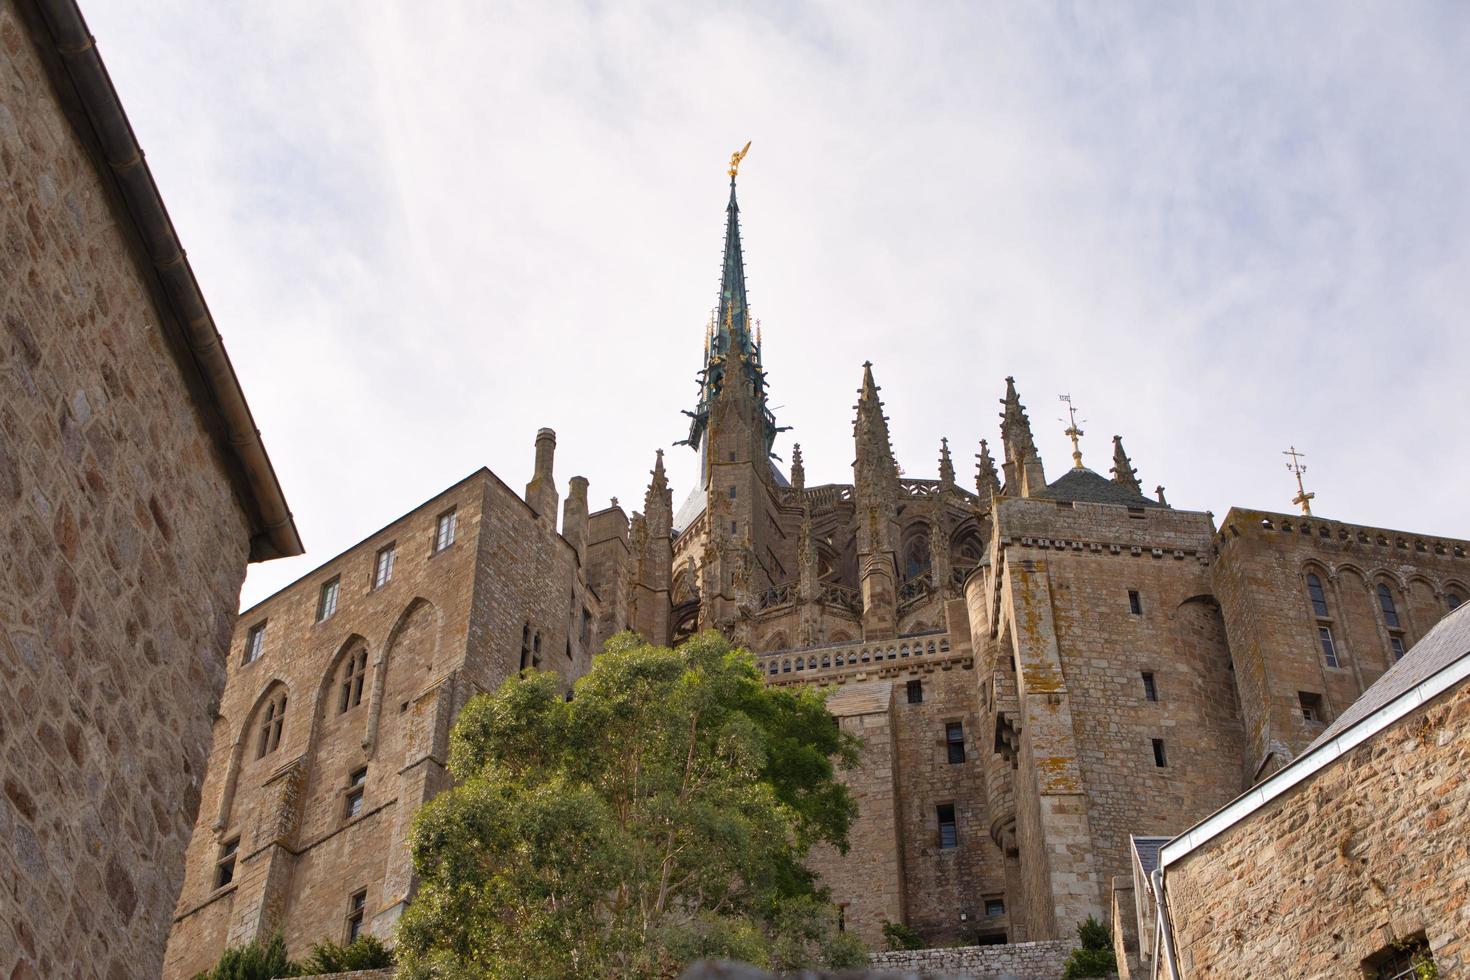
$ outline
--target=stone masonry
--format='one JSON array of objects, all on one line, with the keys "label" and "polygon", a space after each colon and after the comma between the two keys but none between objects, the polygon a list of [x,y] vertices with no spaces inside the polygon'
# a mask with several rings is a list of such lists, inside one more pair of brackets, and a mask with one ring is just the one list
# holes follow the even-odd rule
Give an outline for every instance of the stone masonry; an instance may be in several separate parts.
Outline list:
[{"label": "stone masonry", "polygon": [[1428,943],[1440,977],[1462,977],[1470,966],[1470,840],[1465,819],[1470,807],[1470,684],[1458,688],[1416,710],[1167,870],[1169,906],[1182,968],[1186,977],[1369,976],[1376,961],[1416,935]]},{"label": "stone masonry", "polygon": [[[249,414],[189,272],[95,51],[74,43],[86,30],[72,4],[0,0],[0,542],[0,977],[105,977],[111,980],[158,975],[208,760],[213,712],[226,675],[225,657],[247,561],[301,550],[259,443],[234,436]],[[171,250],[178,257],[163,272],[153,257]],[[189,345],[213,335],[211,352],[185,349]],[[111,165],[131,146],[131,166]],[[205,376],[208,358],[226,373]]]},{"label": "stone masonry", "polygon": [[[543,429],[537,439],[535,475],[527,494],[541,505],[539,512],[487,470],[480,470],[239,616],[230,653],[231,672],[216,720],[213,749],[163,976],[183,979],[211,965],[223,949],[281,930],[294,957],[322,939],[345,942],[356,928],[391,940],[393,925],[415,889],[406,837],[417,807],[447,786],[447,738],[456,713],[473,694],[493,689],[525,666],[557,672],[569,690],[605,637],[600,628],[622,629],[618,615],[607,620],[598,591],[617,592],[616,584],[588,573],[586,481],[573,477],[559,534],[552,471],[555,434]],[[622,566],[602,560],[591,567],[620,575]],[[354,926],[355,896],[362,896],[363,916]],[[605,524],[614,514],[602,511],[592,522]]]}]

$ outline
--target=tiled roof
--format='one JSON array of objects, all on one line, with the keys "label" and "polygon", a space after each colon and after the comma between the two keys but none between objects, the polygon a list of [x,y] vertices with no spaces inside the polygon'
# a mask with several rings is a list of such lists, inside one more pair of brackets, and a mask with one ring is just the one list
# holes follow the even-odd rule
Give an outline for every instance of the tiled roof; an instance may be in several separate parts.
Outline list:
[{"label": "tiled roof", "polygon": [[1036,498],[1080,502],[1111,504],[1135,507],[1161,507],[1159,503],[1131,490],[1127,487],[1086,468],[1074,468],[1031,497]]}]

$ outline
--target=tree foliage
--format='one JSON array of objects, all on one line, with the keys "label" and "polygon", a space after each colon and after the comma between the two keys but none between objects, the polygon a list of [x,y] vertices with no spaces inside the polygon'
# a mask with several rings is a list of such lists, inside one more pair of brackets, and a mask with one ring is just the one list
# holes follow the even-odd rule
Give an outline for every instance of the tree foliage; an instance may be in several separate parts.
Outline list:
[{"label": "tree foliage", "polygon": [[197,975],[193,980],[272,980],[279,977],[289,977],[296,974],[296,965],[289,960],[284,940],[279,932],[265,942],[253,941],[242,946],[226,948],[213,968]]},{"label": "tree foliage", "polygon": [[299,964],[290,960],[282,935],[276,932],[267,942],[253,941],[242,946],[226,948],[214,967],[195,976],[193,980],[268,980],[389,967],[394,963],[393,952],[385,947],[374,935],[363,935],[345,946],[326,940],[314,944],[307,958]]},{"label": "tree foliage", "polygon": [[766,688],[750,654],[709,632],[674,650],[646,646],[630,633],[613,638],[566,702],[556,675],[525,673],[466,705],[451,736],[449,767],[458,784],[420,809],[411,843],[420,886],[399,927],[400,978],[673,976],[690,960],[721,955],[780,969],[858,963],[863,952],[852,937],[834,932],[836,914],[803,862],[810,847],[823,841],[845,852],[855,805],[833,770],[855,760],[855,743],[838,729],[817,690]]},{"label": "tree foliage", "polygon": [[882,930],[887,949],[891,951],[917,950],[926,948],[926,944],[922,937],[913,929],[902,923],[884,920]]},{"label": "tree foliage", "polygon": [[1080,947],[1073,949],[1066,962],[1063,975],[1064,980],[1080,978],[1113,976],[1117,971],[1116,959],[1111,937],[1106,927],[1090,915],[1078,928]]},{"label": "tree foliage", "polygon": [[394,957],[392,951],[385,947],[377,937],[369,934],[364,934],[345,946],[326,939],[313,945],[311,953],[298,967],[298,976],[306,976],[383,968],[394,965]]}]

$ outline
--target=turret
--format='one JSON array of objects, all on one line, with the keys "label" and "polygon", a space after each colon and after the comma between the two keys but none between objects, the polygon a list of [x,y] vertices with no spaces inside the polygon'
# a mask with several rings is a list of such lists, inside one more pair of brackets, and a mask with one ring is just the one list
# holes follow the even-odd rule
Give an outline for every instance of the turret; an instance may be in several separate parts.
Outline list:
[{"label": "turret", "polygon": [[541,427],[536,436],[534,474],[526,488],[525,500],[540,519],[554,530],[556,526],[559,497],[553,474],[553,468],[556,439],[554,430]]}]

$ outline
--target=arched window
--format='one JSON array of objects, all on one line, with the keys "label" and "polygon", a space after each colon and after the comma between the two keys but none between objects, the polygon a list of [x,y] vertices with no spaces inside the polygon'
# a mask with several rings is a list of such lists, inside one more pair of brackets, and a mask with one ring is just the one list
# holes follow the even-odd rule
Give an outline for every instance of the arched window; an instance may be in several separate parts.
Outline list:
[{"label": "arched window", "polygon": [[1379,583],[1377,587],[1377,594],[1386,625],[1392,629],[1400,629],[1400,623],[1389,585],[1385,583]]},{"label": "arched window", "polygon": [[1446,595],[1446,603],[1449,610],[1452,611],[1458,608],[1464,599],[1458,594],[1454,592],[1448,592]]},{"label": "arched window", "polygon": [[367,657],[367,649],[363,647],[349,653],[343,663],[339,692],[339,714],[361,703],[364,685]]},{"label": "arched window", "polygon": [[984,555],[982,543],[979,535],[972,529],[968,529],[954,541],[953,560],[958,565],[975,565],[980,563]]},{"label": "arched window", "polygon": [[910,535],[904,546],[902,564],[904,581],[911,581],[928,574],[931,568],[931,556],[927,530],[919,530]]},{"label": "arched window", "polygon": [[284,690],[270,700],[266,707],[259,733],[257,758],[261,758],[277,749],[280,740],[287,700]]},{"label": "arched window", "polygon": [[1324,590],[1321,580],[1315,573],[1308,573],[1306,577],[1307,588],[1314,613],[1318,618],[1330,618]]}]

